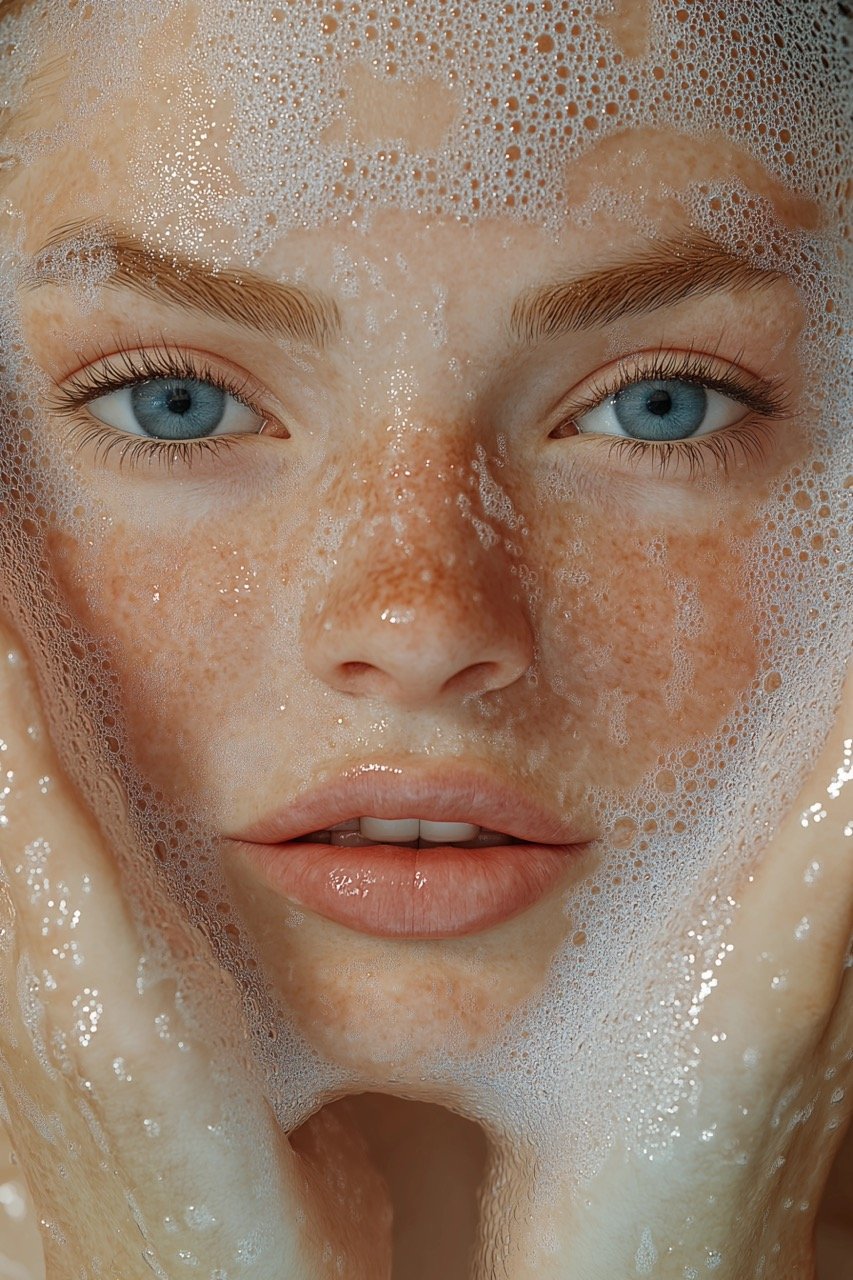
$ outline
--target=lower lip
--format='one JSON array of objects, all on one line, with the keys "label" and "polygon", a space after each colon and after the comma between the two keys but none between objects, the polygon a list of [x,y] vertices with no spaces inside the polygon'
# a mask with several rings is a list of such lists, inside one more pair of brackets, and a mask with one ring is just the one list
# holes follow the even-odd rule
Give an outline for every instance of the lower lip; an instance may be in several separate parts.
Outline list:
[{"label": "lower lip", "polygon": [[245,859],[273,890],[297,905],[358,932],[384,938],[435,939],[459,937],[476,933],[507,921],[540,900],[558,884],[569,862],[587,847],[587,843],[557,846],[516,844],[471,849],[448,846],[418,849],[381,844],[356,849],[299,842],[269,845],[237,841],[236,845]]}]

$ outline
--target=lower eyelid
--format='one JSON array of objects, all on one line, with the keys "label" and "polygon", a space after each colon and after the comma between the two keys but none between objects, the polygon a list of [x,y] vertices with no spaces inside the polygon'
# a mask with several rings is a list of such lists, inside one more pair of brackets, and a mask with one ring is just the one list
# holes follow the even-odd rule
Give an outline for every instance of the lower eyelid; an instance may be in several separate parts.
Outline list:
[{"label": "lower eyelid", "polygon": [[[747,412],[737,423],[708,433],[704,436],[666,442],[651,442],[625,437],[600,435],[596,438],[607,442],[608,456],[618,455],[624,459],[630,470],[637,472],[649,465],[659,478],[679,478],[684,464],[687,468],[689,481],[707,475],[710,470],[718,470],[728,477],[732,464],[738,462],[757,468],[766,463],[772,450],[775,425],[772,420],[751,415]],[[590,432],[588,437],[591,441],[597,437]]]},{"label": "lower eyelid", "polygon": [[99,466],[108,463],[120,471],[156,469],[167,472],[188,471],[207,460],[218,469],[231,451],[253,438],[252,433],[243,433],[238,436],[203,437],[193,441],[165,441],[131,434],[102,424],[94,419],[71,422],[68,439],[75,452],[92,449],[92,465]]}]

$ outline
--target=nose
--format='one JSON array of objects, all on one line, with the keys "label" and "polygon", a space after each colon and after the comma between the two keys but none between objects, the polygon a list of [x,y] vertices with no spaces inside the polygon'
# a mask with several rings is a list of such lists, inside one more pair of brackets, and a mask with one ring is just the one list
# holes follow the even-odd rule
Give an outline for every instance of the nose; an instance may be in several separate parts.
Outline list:
[{"label": "nose", "polygon": [[534,639],[522,587],[500,537],[491,546],[465,521],[448,515],[455,504],[446,504],[433,520],[420,519],[420,537],[402,549],[386,523],[384,537],[375,533],[366,546],[358,538],[339,556],[331,579],[308,600],[303,631],[304,657],[311,672],[329,687],[350,695],[374,698],[402,709],[418,710],[510,687],[524,675],[534,659]]}]

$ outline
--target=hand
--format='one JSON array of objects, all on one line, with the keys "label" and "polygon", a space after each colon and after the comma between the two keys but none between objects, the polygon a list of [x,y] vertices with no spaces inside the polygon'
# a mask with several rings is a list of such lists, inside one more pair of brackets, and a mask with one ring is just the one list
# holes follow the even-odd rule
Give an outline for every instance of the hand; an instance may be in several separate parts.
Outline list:
[{"label": "hand", "polygon": [[[188,1023],[175,980],[144,957],[109,848],[57,762],[22,652],[6,631],[0,633],[0,778],[6,777],[0,832],[0,1074],[12,1133],[43,1224],[47,1280],[202,1276],[217,1280],[317,1280],[342,1274],[379,1280],[390,1268],[390,1224],[384,1191],[355,1138],[319,1117],[297,1154],[278,1128],[238,1044],[213,1043]],[[166,901],[157,908],[172,915],[160,930],[193,964],[211,1007],[239,1009],[240,992],[205,952],[202,941]]]},{"label": "hand", "polygon": [[[814,1280],[814,1232],[822,1191],[853,1110],[853,676],[849,676],[832,732],[796,801],[735,896],[695,1019],[671,1051],[684,1056],[695,1084],[690,1100],[671,1119],[669,1149],[652,1159],[615,1147],[597,1178],[569,1187],[517,1229],[504,1257],[512,1280],[595,1280],[639,1276],[687,1280]],[[700,908],[683,927],[679,955],[699,950],[686,931],[702,917]]]}]

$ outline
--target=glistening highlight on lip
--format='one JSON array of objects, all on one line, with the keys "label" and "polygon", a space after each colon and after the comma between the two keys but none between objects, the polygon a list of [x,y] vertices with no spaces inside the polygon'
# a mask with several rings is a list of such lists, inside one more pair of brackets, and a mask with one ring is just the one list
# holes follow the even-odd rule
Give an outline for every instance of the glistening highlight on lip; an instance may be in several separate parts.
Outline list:
[{"label": "glistening highlight on lip", "polygon": [[285,845],[263,845],[240,842],[237,847],[270,886],[296,904],[354,930],[382,937],[447,938],[478,932],[518,915],[557,885],[569,854],[579,854],[587,845],[555,846],[507,844],[475,849],[450,846],[416,849],[384,844],[352,849],[296,841]]},{"label": "glistening highlight on lip", "polygon": [[[517,916],[557,886],[570,860],[582,854],[589,844],[554,814],[508,783],[476,770],[455,770],[452,775],[426,775],[418,770],[353,770],[335,782],[302,796],[292,805],[231,838],[237,854],[270,889],[297,905],[359,932],[387,938],[451,938],[479,932]],[[433,843],[428,839],[407,841],[408,827],[400,820],[415,815],[421,816],[427,838],[437,823],[462,823],[482,831],[461,843]],[[365,831],[398,821],[400,834],[396,842],[367,842],[357,834],[357,814]],[[495,843],[481,843],[492,832]],[[332,832],[344,844],[331,842]]]}]

